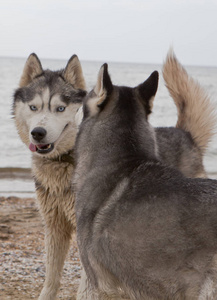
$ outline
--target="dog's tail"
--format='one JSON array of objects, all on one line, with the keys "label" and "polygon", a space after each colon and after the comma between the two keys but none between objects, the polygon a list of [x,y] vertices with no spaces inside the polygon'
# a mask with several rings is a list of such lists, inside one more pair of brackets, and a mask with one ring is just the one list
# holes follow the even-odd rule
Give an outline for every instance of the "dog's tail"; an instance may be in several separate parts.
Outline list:
[{"label": "dog's tail", "polygon": [[165,82],[170,94],[174,101],[178,111],[178,119],[176,127],[184,130],[190,133],[197,146],[200,148],[203,155],[212,137],[216,132],[216,127],[217,120],[215,111],[215,107],[207,94],[199,84],[199,83],[189,76],[185,69],[179,62],[174,53],[172,49],[168,53],[166,60],[163,66],[163,75]]}]

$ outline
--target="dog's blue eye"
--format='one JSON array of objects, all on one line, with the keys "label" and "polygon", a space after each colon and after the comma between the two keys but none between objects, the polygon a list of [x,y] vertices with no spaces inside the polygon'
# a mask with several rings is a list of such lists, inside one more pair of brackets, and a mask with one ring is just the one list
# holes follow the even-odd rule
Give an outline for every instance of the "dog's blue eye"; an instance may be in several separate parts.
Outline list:
[{"label": "dog's blue eye", "polygon": [[57,112],[62,112],[66,109],[65,108],[64,106],[59,106],[61,107],[57,107]]},{"label": "dog's blue eye", "polygon": [[30,107],[30,110],[35,111],[37,111],[37,107],[33,105],[28,106]]}]

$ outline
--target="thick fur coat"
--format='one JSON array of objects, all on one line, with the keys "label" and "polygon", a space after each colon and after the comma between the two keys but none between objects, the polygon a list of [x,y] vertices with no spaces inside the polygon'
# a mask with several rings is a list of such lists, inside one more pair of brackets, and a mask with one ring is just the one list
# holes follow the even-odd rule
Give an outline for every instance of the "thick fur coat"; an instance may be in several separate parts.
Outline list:
[{"label": "thick fur coat", "polygon": [[[91,299],[118,299],[123,296],[128,299],[138,300],[181,299],[197,300],[217,299],[217,269],[216,265],[217,243],[217,181],[208,179],[193,179],[184,177],[182,173],[161,163],[157,155],[155,130],[151,126],[147,119],[147,107],[157,91],[158,73],[154,72],[144,83],[134,88],[113,86],[105,63],[100,70],[96,86],[85,100],[83,120],[76,140],[75,151],[76,166],[74,180],[76,187],[76,200],[77,238],[82,264],[87,275],[86,298]],[[80,299],[86,299],[84,294]]]},{"label": "thick fur coat", "polygon": [[32,171],[35,182],[37,199],[40,212],[44,222],[45,226],[46,268],[46,277],[43,290],[41,292],[39,300],[51,300],[55,299],[60,283],[61,274],[64,262],[69,246],[72,233],[75,232],[76,226],[74,207],[74,196],[72,182],[71,178],[74,170],[73,151],[77,129],[74,118],[76,111],[82,104],[82,100],[86,93],[84,80],[80,63],[76,55],[72,56],[65,69],[58,71],[43,70],[40,62],[36,54],[31,54],[27,61],[20,82],[20,88],[17,89],[14,96],[14,112],[15,122],[20,136],[22,140],[32,152]]}]

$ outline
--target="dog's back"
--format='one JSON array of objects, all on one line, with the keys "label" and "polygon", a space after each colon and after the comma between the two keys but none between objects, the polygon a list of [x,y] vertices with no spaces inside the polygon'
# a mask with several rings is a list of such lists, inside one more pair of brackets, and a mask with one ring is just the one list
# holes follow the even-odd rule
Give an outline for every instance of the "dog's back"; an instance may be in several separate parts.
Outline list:
[{"label": "dog's back", "polygon": [[154,95],[157,89],[157,75],[155,71],[147,81],[133,89],[126,87],[116,87],[112,84],[105,65],[100,71],[96,87],[86,100],[84,111],[84,117],[76,143],[76,161],[77,165],[75,174],[76,190],[76,211],[78,244],[81,256],[82,263],[90,283],[90,299],[110,299],[123,293],[127,298],[140,300],[145,299],[181,299],[197,300],[216,299],[217,295],[217,271],[216,264],[217,242],[217,181],[207,179],[188,179],[176,170],[161,164],[156,155],[155,131],[146,120],[147,114],[146,110],[147,104]]},{"label": "dog's back", "polygon": [[[217,287],[217,274],[215,270],[217,246],[216,230],[217,200],[217,190],[216,183],[211,180],[188,180],[172,169],[151,163],[147,166],[147,162],[132,160],[125,169],[118,167],[109,174],[102,175],[103,168],[96,177],[88,177],[91,187],[91,196],[85,208],[85,213],[78,223],[80,228],[84,223],[88,224],[83,232],[82,247],[88,249],[88,256],[84,255],[85,249],[81,250],[82,262],[89,276],[91,283],[103,290],[103,286],[108,285],[111,293],[120,287],[130,299],[187,299],[194,300],[204,293],[203,286],[210,285],[209,294]],[[103,204],[97,208],[91,203],[92,199],[99,199],[103,196]],[[100,187],[97,179],[100,178]],[[88,190],[84,188],[84,194]]]},{"label": "dog's back", "polygon": [[171,127],[161,127],[155,128],[156,138],[158,149],[159,160],[168,166],[173,167],[177,169],[182,172],[185,176],[193,178],[198,177],[206,177],[206,173],[204,167],[203,160],[203,156],[199,148],[192,138],[191,133],[179,128]]}]

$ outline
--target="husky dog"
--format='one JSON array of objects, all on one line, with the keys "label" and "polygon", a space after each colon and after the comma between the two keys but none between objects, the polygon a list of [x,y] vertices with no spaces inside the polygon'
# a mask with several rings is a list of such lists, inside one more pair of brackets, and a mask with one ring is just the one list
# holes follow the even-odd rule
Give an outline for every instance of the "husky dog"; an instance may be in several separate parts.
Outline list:
[{"label": "husky dog", "polygon": [[[203,162],[203,158],[209,142],[214,134],[215,133],[217,120],[216,119],[215,108],[209,97],[202,87],[192,78],[188,74],[184,68],[179,62],[171,49],[168,53],[166,60],[163,66],[163,75],[165,83],[177,108],[178,116],[176,127],[159,127],[155,128],[156,143],[159,159],[168,165],[179,169],[186,177],[207,177]],[[147,105],[146,113],[148,117],[151,114],[153,105],[153,99]],[[82,106],[79,111],[80,117],[76,116],[81,121],[83,115]]]},{"label": "husky dog", "polygon": [[74,153],[76,166],[74,175],[75,191],[75,206],[77,226],[77,239],[81,260],[88,279],[87,294],[89,299],[119,299],[123,294],[127,299],[140,300],[148,299],[153,300],[165,299],[172,300],[186,299],[193,300],[217,299],[217,180],[198,178],[194,179],[185,177],[181,172],[162,163],[158,158],[156,146],[156,136],[155,131],[147,120],[148,108],[157,91],[158,79],[158,72],[153,72],[149,78],[143,83],[134,88],[113,86],[105,63],[100,70],[95,88],[87,96],[83,107],[84,115],[76,140]]},{"label": "husky dog", "polygon": [[37,199],[38,200],[40,212],[44,220],[45,226],[46,268],[46,277],[44,287],[39,298],[41,300],[54,300],[60,283],[60,278],[63,265],[69,246],[71,234],[75,229],[74,196],[72,186],[71,179],[74,168],[73,153],[75,138],[77,131],[74,118],[76,110],[81,106],[83,97],[86,95],[85,84],[80,63],[76,55],[72,56],[68,62],[64,70],[57,71],[43,70],[39,59],[35,54],[31,54],[26,62],[20,82],[20,87],[15,91],[13,108],[14,112],[15,122],[21,139],[29,148],[32,152],[32,170],[35,182]]}]

